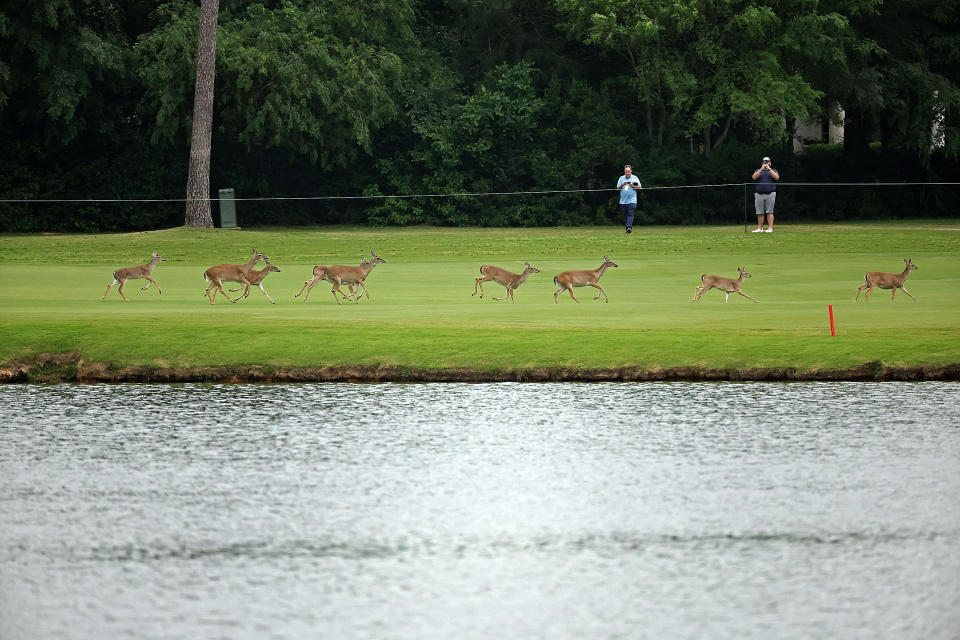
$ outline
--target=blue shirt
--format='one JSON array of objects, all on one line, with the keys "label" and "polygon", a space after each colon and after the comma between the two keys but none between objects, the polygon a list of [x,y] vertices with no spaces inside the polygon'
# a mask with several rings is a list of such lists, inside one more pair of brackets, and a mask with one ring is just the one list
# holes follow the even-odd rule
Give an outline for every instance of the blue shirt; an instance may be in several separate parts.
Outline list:
[{"label": "blue shirt", "polygon": [[[640,188],[641,184],[636,175],[631,175],[629,179],[624,175],[619,178],[617,186],[620,190],[620,204],[637,204],[637,194],[636,189]],[[621,188],[628,180],[635,187],[631,188]]]},{"label": "blue shirt", "polygon": [[756,193],[761,194],[765,194],[774,193],[776,190],[776,183],[771,174],[770,170],[762,170],[756,181]]}]

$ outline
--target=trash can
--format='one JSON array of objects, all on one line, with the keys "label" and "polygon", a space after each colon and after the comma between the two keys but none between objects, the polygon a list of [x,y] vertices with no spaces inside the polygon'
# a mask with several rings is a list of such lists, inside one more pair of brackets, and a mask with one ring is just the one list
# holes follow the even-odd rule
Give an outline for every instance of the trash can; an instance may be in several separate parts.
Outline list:
[{"label": "trash can", "polygon": [[235,192],[233,188],[219,189],[220,224],[221,228],[237,228],[237,224],[235,200]]}]

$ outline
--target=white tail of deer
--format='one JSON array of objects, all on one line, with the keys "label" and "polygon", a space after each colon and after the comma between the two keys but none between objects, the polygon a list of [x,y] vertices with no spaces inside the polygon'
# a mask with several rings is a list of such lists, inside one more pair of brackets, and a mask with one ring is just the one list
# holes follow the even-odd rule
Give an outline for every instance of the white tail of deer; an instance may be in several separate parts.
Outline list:
[{"label": "white tail of deer", "polygon": [[610,302],[603,289],[599,286],[598,281],[608,267],[612,267],[616,268],[618,265],[609,260],[608,256],[603,256],[603,263],[598,269],[592,270],[578,270],[566,271],[559,274],[554,278],[554,282],[559,288],[554,292],[555,304],[557,301],[557,296],[565,290],[568,291],[572,299],[579,304],[581,302],[575,298],[573,291],[573,287],[591,286],[599,290],[598,294],[594,299],[599,299],[600,295],[604,296],[606,302]]},{"label": "white tail of deer", "polygon": [[[263,287],[262,281],[270,272],[280,272],[281,270],[270,262],[266,257],[263,258],[267,266],[262,270],[251,270],[247,275],[247,279],[248,283],[245,287],[243,297],[249,296],[250,285],[255,285],[260,289],[272,304],[276,304]],[[237,292],[241,289],[230,289],[231,292]]]},{"label": "white tail of deer", "polygon": [[730,293],[736,293],[757,303],[758,301],[745,293],[741,290],[741,286],[745,278],[753,277],[741,267],[738,267],[739,274],[739,278],[735,279],[727,278],[709,274],[704,274],[700,277],[704,285],[696,287],[696,293],[692,302],[698,302],[704,293],[713,288],[717,288],[725,293],[725,302],[728,301]]},{"label": "white tail of deer", "polygon": [[484,295],[482,283],[492,280],[504,286],[507,290],[503,298],[492,298],[495,300],[504,300],[509,297],[513,303],[514,299],[513,291],[523,283],[533,273],[539,273],[540,270],[532,267],[529,262],[525,262],[525,270],[519,274],[513,273],[502,268],[490,265],[485,265],[480,267],[481,277],[475,279],[475,292],[471,295],[476,295],[478,288],[482,299]]},{"label": "white tail of deer", "polygon": [[211,305],[215,304],[214,299],[217,293],[221,293],[233,303],[240,299],[242,295],[234,299],[225,292],[222,285],[223,281],[238,282],[245,285],[248,293],[250,283],[247,277],[257,262],[267,259],[254,248],[251,259],[246,263],[241,265],[231,264],[224,264],[209,268],[203,273],[205,281],[210,283],[203,293],[208,297]]},{"label": "white tail of deer", "polygon": [[[305,303],[312,288],[321,280],[325,279],[333,284],[331,291],[337,304],[341,304],[341,298],[338,298],[338,294],[344,299],[354,298],[354,302],[359,302],[359,298],[365,293],[369,300],[370,297],[365,285],[365,279],[377,264],[387,262],[371,251],[371,260],[361,266],[335,265],[329,266],[323,265],[315,266],[313,272],[313,279],[304,283],[304,285],[295,297],[299,296],[306,288],[307,292],[304,299]],[[345,294],[340,287],[344,285],[357,285],[361,288],[354,294]]]},{"label": "white tail of deer", "polygon": [[904,284],[911,271],[919,268],[912,263],[911,259],[908,258],[904,260],[906,266],[903,272],[899,274],[880,272],[869,272],[864,275],[865,284],[858,288],[855,300],[858,300],[860,292],[866,289],[865,294],[865,300],[867,300],[870,293],[877,287],[884,289],[892,289],[892,294],[891,298],[893,301],[897,288],[901,289],[916,302],[918,300],[905,288]]},{"label": "white tail of deer", "polygon": [[151,252],[152,260],[147,264],[118,269],[113,272],[113,281],[108,285],[101,301],[105,301],[106,295],[113,286],[119,284],[118,292],[125,302],[129,302],[123,292],[124,285],[128,279],[145,279],[149,282],[140,290],[146,290],[152,283],[156,285],[159,293],[162,294],[162,290],[158,282],[151,277],[152,272],[157,263],[166,261],[155,251]]}]

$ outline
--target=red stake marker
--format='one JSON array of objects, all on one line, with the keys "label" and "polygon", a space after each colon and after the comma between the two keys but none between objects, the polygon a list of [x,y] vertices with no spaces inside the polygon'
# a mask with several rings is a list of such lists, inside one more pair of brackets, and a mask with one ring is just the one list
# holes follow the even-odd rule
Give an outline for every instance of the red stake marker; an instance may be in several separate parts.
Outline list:
[{"label": "red stake marker", "polygon": [[831,336],[835,338],[835,333],[834,318],[832,304],[828,305],[829,311],[830,324]]}]

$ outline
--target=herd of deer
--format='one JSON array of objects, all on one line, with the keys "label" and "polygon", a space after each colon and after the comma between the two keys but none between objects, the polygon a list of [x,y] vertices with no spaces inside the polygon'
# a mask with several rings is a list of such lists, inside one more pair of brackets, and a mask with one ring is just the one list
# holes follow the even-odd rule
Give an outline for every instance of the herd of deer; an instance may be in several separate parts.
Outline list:
[{"label": "herd of deer", "polygon": [[[257,286],[272,304],[276,304],[263,287],[262,281],[269,273],[281,271],[254,248],[251,259],[246,264],[224,264],[209,268],[202,274],[208,284],[204,292],[212,306],[218,291],[234,303],[249,296],[251,286]],[[364,294],[370,299],[365,280],[376,265],[387,262],[371,251],[371,261],[362,256],[360,266],[340,265],[319,265],[314,267],[312,279],[307,281],[294,297],[299,297],[306,289],[305,302],[313,287],[323,279],[333,284],[331,291],[337,304],[350,299],[357,303]],[[594,300],[604,297],[605,303],[610,301],[598,282],[607,268],[619,266],[604,255],[602,264],[597,269],[564,271],[552,279],[558,288],[553,295],[556,303],[560,294],[567,291],[575,302],[580,303],[572,290],[576,287],[591,286],[599,291]],[[514,290],[526,281],[529,275],[541,272],[526,261],[524,271],[518,274],[493,265],[480,266],[481,277],[475,279],[474,295],[484,296],[483,282],[493,281],[505,287],[505,296],[493,300],[514,300]],[[892,300],[898,288],[914,300],[918,300],[903,286],[910,272],[919,268],[907,257],[903,273],[869,272],[864,275],[865,284],[858,288],[855,300],[858,300],[860,292],[865,290],[865,301],[875,288],[892,289]],[[162,295],[160,284],[151,275],[156,265],[165,261],[155,250],[149,263],[143,265],[117,269],[101,300],[103,301],[113,286],[119,284],[118,291],[123,300],[129,302],[123,292],[124,284],[130,279],[147,279],[147,283],[141,290],[147,289],[153,283]],[[731,293],[736,293],[754,302],[759,302],[741,290],[744,279],[753,277],[744,268],[738,267],[739,277],[735,279],[703,273],[692,302],[698,302],[705,292],[715,288],[725,293],[725,303]],[[223,288],[224,281],[243,284],[243,293],[232,299]],[[252,269],[261,259],[267,267],[259,270]],[[349,293],[343,293],[342,285],[347,285]],[[231,289],[232,293],[242,289]]]}]

